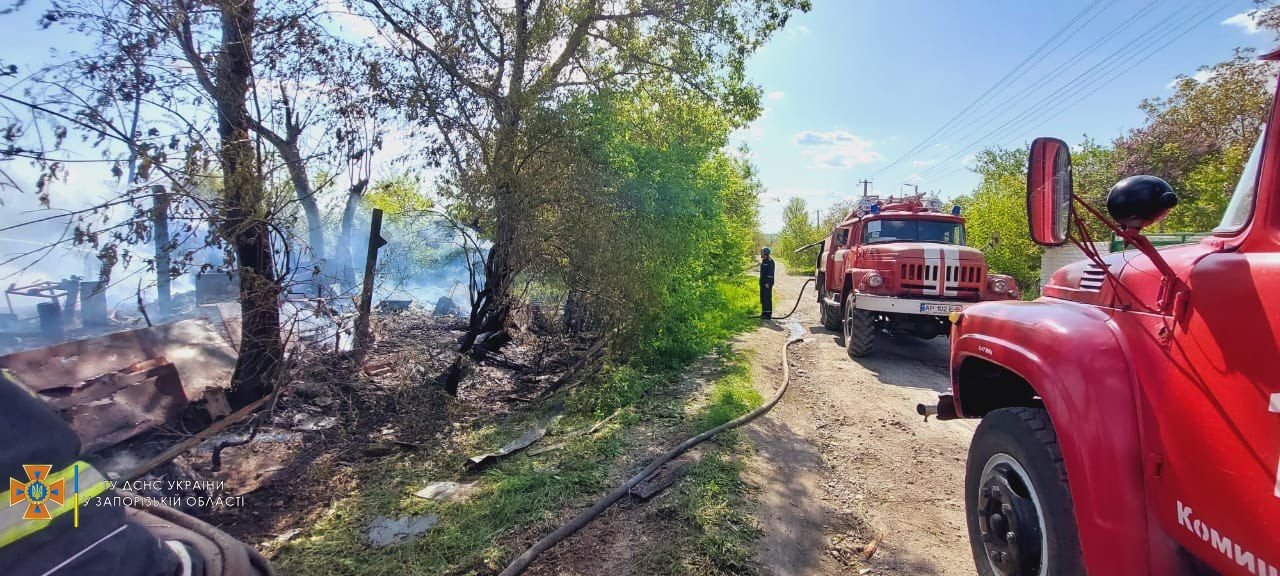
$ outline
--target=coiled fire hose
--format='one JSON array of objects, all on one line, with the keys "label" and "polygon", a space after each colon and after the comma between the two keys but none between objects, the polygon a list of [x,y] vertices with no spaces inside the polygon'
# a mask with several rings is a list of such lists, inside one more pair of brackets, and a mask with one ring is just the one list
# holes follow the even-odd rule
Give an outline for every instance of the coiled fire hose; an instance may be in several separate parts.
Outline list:
[{"label": "coiled fire hose", "polygon": [[571,521],[541,539],[514,560],[501,572],[499,576],[516,576],[522,574],[541,553],[551,548],[589,523],[615,503],[629,493],[632,488],[656,472],[659,468],[688,450],[726,430],[739,427],[756,419],[770,411],[781,399],[788,389],[790,378],[790,371],[787,353],[791,345],[802,340],[802,336],[793,335],[783,346],[781,352],[783,379],[775,394],[765,403],[749,413],[686,440],[653,461],[643,470],[616,488],[590,508],[582,512]]}]

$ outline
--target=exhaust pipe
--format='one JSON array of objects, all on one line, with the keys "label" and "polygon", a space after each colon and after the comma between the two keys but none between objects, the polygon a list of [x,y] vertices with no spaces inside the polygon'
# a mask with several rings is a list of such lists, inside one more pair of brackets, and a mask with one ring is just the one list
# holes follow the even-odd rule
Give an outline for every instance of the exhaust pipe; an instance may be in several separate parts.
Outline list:
[{"label": "exhaust pipe", "polygon": [[951,420],[959,418],[956,412],[953,395],[940,395],[937,404],[918,404],[916,409],[919,415],[924,416],[927,422],[929,416],[935,416],[939,421]]}]

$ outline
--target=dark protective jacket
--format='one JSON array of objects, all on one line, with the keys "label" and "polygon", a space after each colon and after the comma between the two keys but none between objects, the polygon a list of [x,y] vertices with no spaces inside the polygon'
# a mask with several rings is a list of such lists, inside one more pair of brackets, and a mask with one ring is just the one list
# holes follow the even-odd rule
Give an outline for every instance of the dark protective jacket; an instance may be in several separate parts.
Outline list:
[{"label": "dark protective jacket", "polygon": [[772,286],[774,283],[775,262],[770,258],[766,259],[763,259],[760,265],[760,271],[759,284],[764,285]]},{"label": "dark protective jacket", "polygon": [[[0,571],[7,575],[104,575],[145,576],[177,574],[181,565],[173,552],[143,527],[126,519],[125,509],[120,507],[85,505],[82,498],[78,526],[74,527],[72,481],[65,480],[65,504],[61,506],[44,502],[54,516],[51,521],[21,519],[27,501],[9,507],[10,495],[5,493],[0,507],[6,507],[20,515],[0,520]],[[0,455],[0,488],[10,488],[12,478],[21,484],[30,482],[25,465],[47,465],[52,467],[50,478],[76,465],[81,445],[75,433],[50,408],[7,377],[0,377]],[[89,466],[82,464],[81,475]],[[88,488],[81,484],[81,494]]]}]

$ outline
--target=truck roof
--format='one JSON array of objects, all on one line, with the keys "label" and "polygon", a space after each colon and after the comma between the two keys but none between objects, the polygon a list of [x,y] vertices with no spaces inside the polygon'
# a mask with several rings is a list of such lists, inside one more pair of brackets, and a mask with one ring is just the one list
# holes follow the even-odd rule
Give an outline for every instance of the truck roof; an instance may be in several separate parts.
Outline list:
[{"label": "truck roof", "polygon": [[[864,197],[864,200],[838,225],[841,227],[865,220],[874,220],[890,218],[895,219],[907,219],[941,221],[960,223],[966,221],[963,217],[940,211],[939,207],[927,205],[918,198],[903,200],[891,198],[886,203],[872,197]],[[873,206],[879,207],[878,211],[872,211]],[[940,204],[939,202],[930,202]]]}]

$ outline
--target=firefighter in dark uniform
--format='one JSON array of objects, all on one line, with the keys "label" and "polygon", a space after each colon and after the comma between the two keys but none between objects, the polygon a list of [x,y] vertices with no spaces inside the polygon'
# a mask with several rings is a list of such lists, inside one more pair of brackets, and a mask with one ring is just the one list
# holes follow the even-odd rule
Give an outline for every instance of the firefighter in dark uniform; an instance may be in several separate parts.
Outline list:
[{"label": "firefighter in dark uniform", "polygon": [[[271,574],[269,564],[257,553],[213,527],[168,507],[136,508],[99,502],[99,497],[133,496],[110,490],[104,475],[80,459],[80,439],[58,415],[21,385],[6,369],[0,372],[0,479],[9,490],[0,493],[0,573],[25,576],[94,575],[157,576],[166,575],[219,576]],[[32,508],[41,519],[23,518]],[[77,497],[80,505],[78,517],[74,514]]]},{"label": "firefighter in dark uniform", "polygon": [[759,283],[760,287],[761,315],[761,319],[771,319],[772,315],[772,291],[774,283],[775,264],[770,255],[772,251],[767,246],[761,249],[761,257]]}]

